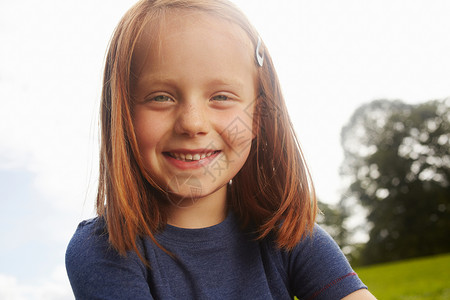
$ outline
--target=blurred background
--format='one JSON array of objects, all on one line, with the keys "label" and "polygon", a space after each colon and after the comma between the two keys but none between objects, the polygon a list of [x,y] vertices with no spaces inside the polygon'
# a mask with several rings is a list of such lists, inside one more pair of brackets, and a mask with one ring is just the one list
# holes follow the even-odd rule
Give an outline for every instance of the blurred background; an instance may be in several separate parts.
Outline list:
[{"label": "blurred background", "polygon": [[[322,212],[318,220],[338,242],[354,266],[363,266],[446,253],[450,253],[450,54],[450,2],[445,0],[425,1],[381,0],[377,1],[235,0],[259,31],[271,54],[278,72],[291,117],[313,175]],[[98,145],[98,111],[104,58],[110,37],[121,16],[135,1],[115,0],[71,1],[8,1],[0,0],[0,299],[73,299],[64,266],[64,251],[80,220],[95,216],[94,201],[97,181]],[[434,296],[413,299],[450,299],[450,292],[445,280]],[[448,276],[435,268],[450,269],[450,259],[434,264],[434,277]]]}]

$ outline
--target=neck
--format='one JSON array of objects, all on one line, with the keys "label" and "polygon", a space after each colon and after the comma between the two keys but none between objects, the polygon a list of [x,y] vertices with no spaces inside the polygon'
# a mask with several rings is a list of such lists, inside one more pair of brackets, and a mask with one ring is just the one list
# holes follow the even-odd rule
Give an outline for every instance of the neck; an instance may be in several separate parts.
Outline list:
[{"label": "neck", "polygon": [[187,198],[180,200],[175,206],[174,201],[169,209],[168,224],[171,225],[182,228],[188,228],[192,229],[197,228],[203,228],[216,225],[222,222],[227,217],[227,187],[226,185],[212,194],[199,198],[192,199],[192,198],[187,199]]}]

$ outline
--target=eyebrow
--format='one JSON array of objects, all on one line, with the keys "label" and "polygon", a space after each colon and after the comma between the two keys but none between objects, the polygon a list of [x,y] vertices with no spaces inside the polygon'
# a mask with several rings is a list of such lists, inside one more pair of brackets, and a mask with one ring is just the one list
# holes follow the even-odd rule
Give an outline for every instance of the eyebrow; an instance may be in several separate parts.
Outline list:
[{"label": "eyebrow", "polygon": [[[236,89],[242,90],[244,86],[243,81],[234,78],[217,77],[219,78],[214,78],[210,80],[206,81],[205,86],[215,86],[232,87]],[[142,77],[138,79],[138,85],[146,82],[150,82],[156,85],[160,84],[164,84],[174,86],[176,86],[178,81],[170,77],[150,75],[148,76]]]},{"label": "eyebrow", "polygon": [[168,77],[151,75],[146,75],[148,76],[140,76],[137,81],[138,85],[142,83],[150,82],[153,84],[167,84],[171,85],[176,84],[177,81],[173,79]]},{"label": "eyebrow", "polygon": [[235,88],[237,88],[240,90],[242,90],[244,86],[244,85],[241,81],[234,78],[217,78],[210,80],[208,83],[209,86],[213,85],[216,86],[227,86]]}]

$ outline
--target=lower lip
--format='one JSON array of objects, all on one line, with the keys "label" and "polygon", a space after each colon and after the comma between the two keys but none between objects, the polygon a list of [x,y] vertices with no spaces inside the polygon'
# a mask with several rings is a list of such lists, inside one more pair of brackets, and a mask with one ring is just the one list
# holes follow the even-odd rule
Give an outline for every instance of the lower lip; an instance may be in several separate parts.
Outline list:
[{"label": "lower lip", "polygon": [[164,154],[165,158],[173,165],[178,168],[184,170],[192,169],[196,169],[204,167],[207,165],[217,157],[222,152],[218,152],[213,154],[208,157],[206,157],[202,159],[194,161],[185,161],[179,160],[173,157],[166,154]]}]

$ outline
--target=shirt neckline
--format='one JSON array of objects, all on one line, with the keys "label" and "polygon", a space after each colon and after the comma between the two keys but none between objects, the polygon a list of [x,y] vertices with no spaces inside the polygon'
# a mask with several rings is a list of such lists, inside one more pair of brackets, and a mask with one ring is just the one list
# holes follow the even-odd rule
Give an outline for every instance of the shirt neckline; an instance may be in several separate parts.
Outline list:
[{"label": "shirt neckline", "polygon": [[211,242],[223,239],[237,230],[238,230],[238,226],[236,218],[232,212],[228,212],[227,216],[224,221],[218,224],[209,227],[192,229],[182,228],[167,224],[162,232],[156,235],[157,240],[172,242],[179,243],[177,242],[188,243]]}]

